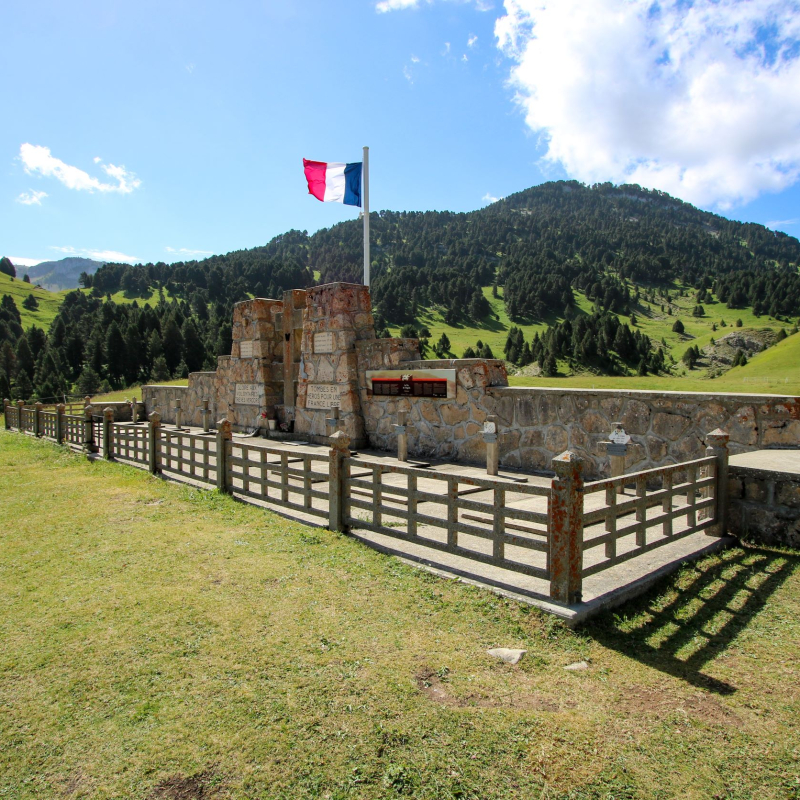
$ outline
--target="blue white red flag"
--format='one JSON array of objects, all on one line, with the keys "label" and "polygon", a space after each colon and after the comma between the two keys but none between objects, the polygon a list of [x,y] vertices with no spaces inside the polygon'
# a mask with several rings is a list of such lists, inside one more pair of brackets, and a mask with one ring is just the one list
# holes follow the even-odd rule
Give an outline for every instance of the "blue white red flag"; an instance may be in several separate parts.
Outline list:
[{"label": "blue white red flag", "polygon": [[336,202],[361,207],[362,203],[362,162],[349,163],[313,161],[303,158],[304,171],[308,184],[308,191],[319,200],[325,202]]}]

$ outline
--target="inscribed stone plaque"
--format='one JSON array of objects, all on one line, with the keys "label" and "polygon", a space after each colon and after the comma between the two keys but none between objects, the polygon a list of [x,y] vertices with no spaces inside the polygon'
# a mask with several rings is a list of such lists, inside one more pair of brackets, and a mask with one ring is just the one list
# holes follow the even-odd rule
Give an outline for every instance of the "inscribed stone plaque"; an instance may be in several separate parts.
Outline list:
[{"label": "inscribed stone plaque", "polygon": [[240,358],[253,358],[253,340],[244,340],[240,342]]},{"label": "inscribed stone plaque", "polygon": [[237,383],[235,386],[235,404],[240,405],[263,405],[265,393],[263,384],[257,384]]},{"label": "inscribed stone plaque", "polygon": [[339,386],[335,384],[310,384],[307,386],[306,403],[306,408],[311,409],[328,409],[339,404],[341,391]]},{"label": "inscribed stone plaque", "polygon": [[314,333],[313,344],[314,353],[332,353],[334,349],[333,342],[333,331],[326,331]]}]

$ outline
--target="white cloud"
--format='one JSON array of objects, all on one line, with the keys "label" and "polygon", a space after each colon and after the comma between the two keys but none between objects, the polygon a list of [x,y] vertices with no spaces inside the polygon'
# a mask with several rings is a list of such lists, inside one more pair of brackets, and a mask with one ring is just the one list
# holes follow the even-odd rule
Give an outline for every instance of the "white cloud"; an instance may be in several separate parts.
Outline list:
[{"label": "white cloud", "polygon": [[462,54],[462,59],[461,57],[462,62],[468,62],[468,57],[466,54]]},{"label": "white cloud", "polygon": [[124,194],[130,193],[141,185],[141,181],[132,173],[127,171],[124,166],[118,166],[111,164],[102,164],[98,156],[94,159],[108,176],[116,181],[116,183],[104,183],[77,167],[69,165],[52,155],[49,148],[26,143],[20,146],[20,158],[28,175],[36,173],[49,177],[54,177],[68,188],[80,191],[118,192]]},{"label": "white cloud", "polygon": [[381,0],[376,5],[376,10],[380,13],[384,13],[395,10],[400,10],[412,8],[417,8],[422,0]]},{"label": "white cloud", "polygon": [[93,159],[93,160],[95,164],[98,164],[102,162],[102,158],[98,156]]},{"label": "white cloud", "polygon": [[46,192],[42,191],[31,190],[30,192],[23,192],[16,198],[16,202],[25,205],[41,205],[41,200],[49,195]]},{"label": "white cloud", "polygon": [[505,0],[505,14],[494,25],[499,47],[517,62],[510,75],[529,128],[540,134],[547,148],[545,161],[562,167],[571,176],[590,183],[598,181],[633,182],[663,190],[695,203],[725,208],[792,185],[800,176],[800,1],[788,0],[660,0]]},{"label": "white cloud", "polygon": [[416,64],[421,62],[420,61],[419,57],[412,55],[410,59],[412,63]]},{"label": "white cloud", "polygon": [[451,43],[449,42],[445,42],[444,45],[444,50],[442,54],[444,56],[449,55],[450,53],[451,47]]},{"label": "white cloud", "polygon": [[189,63],[185,65],[185,67],[186,71],[190,74],[192,74],[195,68],[195,64],[193,63]]},{"label": "white cloud", "polygon": [[482,198],[482,200],[492,203],[496,202],[500,199],[503,199],[494,196],[490,193],[487,192]]},{"label": "white cloud", "polygon": [[774,230],[796,225],[800,222],[800,218],[791,218],[793,219],[779,220],[774,220],[766,222],[766,227]]},{"label": "white cloud", "polygon": [[475,35],[470,35],[467,42],[467,46],[471,48],[474,47],[477,42],[479,36]]},{"label": "white cloud", "polygon": [[200,256],[213,255],[213,251],[208,251],[185,248],[175,248],[168,246],[164,248],[166,252],[174,255],[187,256],[193,256],[191,257]]},{"label": "white cloud", "polygon": [[13,264],[17,267],[32,267],[44,261],[44,259],[40,259],[32,258],[9,256],[9,258]]},{"label": "white cloud", "polygon": [[140,259],[134,256],[127,255],[114,250],[100,250],[88,248],[75,248],[71,246],[51,246],[50,249],[57,251],[67,256],[84,257],[99,261],[131,263],[139,263]]}]

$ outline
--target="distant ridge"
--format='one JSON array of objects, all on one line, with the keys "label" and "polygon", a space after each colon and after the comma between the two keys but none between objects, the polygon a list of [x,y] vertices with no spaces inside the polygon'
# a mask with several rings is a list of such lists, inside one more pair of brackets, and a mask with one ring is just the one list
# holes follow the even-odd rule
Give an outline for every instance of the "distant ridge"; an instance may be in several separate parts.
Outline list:
[{"label": "distant ridge", "polygon": [[46,261],[30,267],[15,265],[20,279],[26,272],[32,283],[41,285],[49,291],[57,291],[78,288],[80,273],[93,274],[107,262],[78,257],[68,257],[55,261]]}]

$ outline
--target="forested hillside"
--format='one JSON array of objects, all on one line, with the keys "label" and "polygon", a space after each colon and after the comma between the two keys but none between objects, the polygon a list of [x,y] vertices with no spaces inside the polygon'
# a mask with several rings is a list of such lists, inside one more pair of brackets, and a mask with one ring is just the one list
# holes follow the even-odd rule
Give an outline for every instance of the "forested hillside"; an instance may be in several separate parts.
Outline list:
[{"label": "forested hillside", "polygon": [[[552,182],[520,192],[473,213],[380,211],[371,215],[373,296],[380,333],[389,326],[425,336],[433,319],[447,330],[472,329],[493,333],[496,355],[522,366],[536,362],[545,374],[555,374],[559,362],[608,374],[665,373],[675,362],[670,349],[690,337],[679,317],[707,318],[709,332],[717,328],[708,315],[724,308],[729,317],[755,322],[763,315],[787,322],[800,314],[800,242],[791,236],[701,211],[661,192],[608,184],[587,187],[575,182]],[[289,231],[263,246],[197,261],[140,265],[108,264],[80,279],[87,292],[69,294],[49,333],[31,331],[24,335],[9,301],[0,310],[0,390],[20,396],[53,394],[52,390],[104,381],[115,387],[128,382],[171,377],[214,363],[215,356],[228,351],[231,304],[251,296],[277,297],[287,289],[340,280],[360,282],[362,267],[362,224],[355,219],[309,235],[304,231]],[[459,355],[445,333],[437,338],[435,329],[430,343],[437,353]],[[669,343],[658,325],[640,326],[642,313],[676,335]],[[492,354],[486,342],[475,341],[467,353]],[[122,292],[127,305],[109,301]],[[33,360],[25,358],[24,337]]]}]

